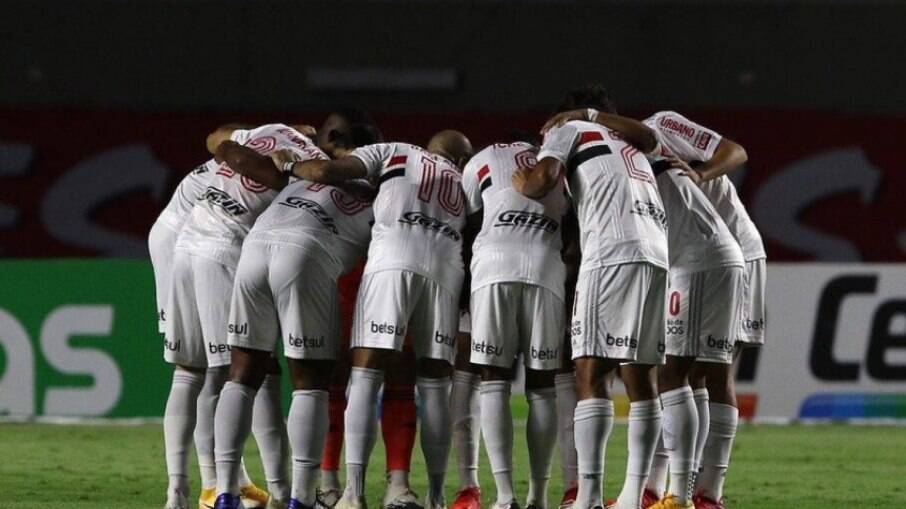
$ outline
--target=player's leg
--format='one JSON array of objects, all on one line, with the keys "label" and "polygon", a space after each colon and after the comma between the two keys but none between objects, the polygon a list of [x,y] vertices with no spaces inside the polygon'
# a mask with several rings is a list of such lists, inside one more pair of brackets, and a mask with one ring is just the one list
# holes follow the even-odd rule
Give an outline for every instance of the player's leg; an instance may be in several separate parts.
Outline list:
[{"label": "player's leg", "polygon": [[517,506],[513,478],[513,421],[511,407],[511,386],[513,361],[519,350],[518,310],[521,304],[521,285],[508,283],[494,283],[475,289],[471,296],[472,320],[473,325],[471,363],[480,368],[481,378],[479,404],[481,410],[480,423],[486,449],[495,483],[497,495],[495,509]]},{"label": "player's leg", "polygon": [[[258,446],[267,485],[268,505],[272,506],[286,503],[290,495],[290,480],[288,476],[289,462],[289,446],[286,425],[282,405],[282,381],[281,370],[276,357],[272,354],[266,361],[266,374],[254,400],[252,424],[252,433]],[[252,498],[247,489],[243,494],[243,498]]]},{"label": "player's leg", "polygon": [[456,347],[457,351],[451,396],[451,403],[453,446],[455,450],[459,477],[459,487],[451,509],[480,509],[480,486],[478,472],[480,437],[481,432],[479,395],[481,378],[478,367],[470,362],[471,348],[471,314],[467,311],[460,311],[459,331],[456,338]]},{"label": "player's leg", "polygon": [[581,356],[584,349],[576,348],[574,343],[574,361],[576,365],[576,387],[578,400],[574,416],[579,482],[577,496],[574,507],[584,509],[603,506],[603,483],[605,448],[613,427],[614,411],[612,399],[606,383],[606,375],[618,367],[616,362],[599,357]]},{"label": "player's leg", "polygon": [[387,358],[392,350],[401,351],[410,312],[412,273],[400,271],[380,271],[363,277],[356,304],[351,341],[352,356],[345,424],[346,486],[343,496],[336,506],[341,509],[364,507],[365,476],[370,455],[376,439],[377,429],[377,416],[376,405],[380,389],[383,384]]},{"label": "player's leg", "polygon": [[166,361],[175,365],[172,383],[164,414],[164,437],[168,479],[166,509],[181,509],[187,507],[189,492],[187,464],[197,417],[197,401],[205,380],[206,359],[200,323],[196,306],[190,255],[177,250],[173,256],[173,271],[174,277],[170,278],[166,310],[169,319],[166,323],[164,343],[164,356]]},{"label": "player's leg", "polygon": [[709,395],[706,383],[706,373],[701,363],[696,363],[693,367],[690,373],[690,385],[693,390],[693,396],[698,416],[698,429],[695,446],[693,485],[701,467],[701,459],[703,452],[705,443],[709,433],[710,420],[709,401]]},{"label": "player's leg", "polygon": [[574,434],[574,415],[577,402],[575,383],[575,374],[568,332],[564,338],[561,368],[555,377],[555,383],[557,406],[557,418],[558,428],[557,441],[559,445],[561,473],[564,492],[558,509],[571,509],[576,497],[578,489],[578,476],[577,457]]},{"label": "player's leg", "polygon": [[402,352],[395,352],[389,357],[382,395],[381,410],[381,430],[385,448],[388,485],[383,500],[384,507],[390,509],[421,509],[417,495],[410,489],[409,476],[417,426],[417,416],[415,401],[415,356],[408,335]]},{"label": "player's leg", "polygon": [[416,301],[410,321],[410,328],[417,359],[417,387],[422,407],[421,418],[420,443],[424,455],[428,479],[428,491],[425,505],[426,509],[438,509],[446,507],[444,495],[444,480],[452,440],[450,406],[451,376],[456,353],[455,338],[458,326],[458,293],[454,295],[435,281],[412,274],[413,288],[419,290],[411,295]]},{"label": "player's leg", "polygon": [[624,485],[614,507],[622,509],[637,509],[645,503],[655,503],[658,496],[643,496],[654,453],[660,438],[662,426],[662,414],[657,392],[656,376],[657,366],[663,364],[665,351],[665,306],[667,278],[666,272],[647,265],[641,272],[644,276],[641,282],[646,288],[643,307],[639,315],[638,350],[635,362],[621,365],[621,377],[626,387],[630,402],[628,430],[628,458]]}]

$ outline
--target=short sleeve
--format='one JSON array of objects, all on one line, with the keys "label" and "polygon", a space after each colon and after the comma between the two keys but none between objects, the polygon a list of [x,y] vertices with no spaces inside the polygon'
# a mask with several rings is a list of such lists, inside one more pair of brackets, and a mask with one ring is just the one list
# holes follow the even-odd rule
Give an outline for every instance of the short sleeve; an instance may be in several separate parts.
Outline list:
[{"label": "short sleeve", "polygon": [[553,128],[546,133],[541,149],[537,157],[539,161],[545,158],[551,157],[565,165],[574,147],[579,134],[578,128],[575,124],[570,122],[562,126]]},{"label": "short sleeve", "polygon": [[483,203],[480,190],[481,182],[484,178],[490,178],[490,170],[487,165],[473,158],[465,167],[463,173],[462,184],[466,200],[466,205],[467,213],[471,215],[483,208]]},{"label": "short sleeve", "polygon": [[670,111],[659,113],[646,123],[656,131],[661,145],[684,161],[706,161],[712,158],[722,138],[720,134],[708,128],[694,122],[675,112]]},{"label": "short sleeve", "polygon": [[356,149],[352,152],[351,156],[360,160],[366,168],[368,178],[374,177],[379,175],[384,165],[392,156],[394,152],[394,145],[383,143],[364,146]]}]

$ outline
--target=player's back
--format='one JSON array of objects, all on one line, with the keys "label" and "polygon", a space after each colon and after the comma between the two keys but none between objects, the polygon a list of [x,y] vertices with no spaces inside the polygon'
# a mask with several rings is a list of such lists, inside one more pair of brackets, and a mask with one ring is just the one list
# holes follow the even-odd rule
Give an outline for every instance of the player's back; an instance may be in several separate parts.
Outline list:
[{"label": "player's back", "polygon": [[573,121],[548,132],[539,159],[550,156],[560,159],[566,166],[568,188],[575,204],[581,232],[582,268],[586,269],[632,262],[645,262],[667,269],[666,217],[650,165],[643,154],[612,131],[592,122]]},{"label": "player's back", "polygon": [[461,253],[461,232],[464,222],[464,200],[459,169],[450,161],[416,146],[403,143],[384,143],[357,148],[352,154],[365,164],[369,177],[377,178],[380,187],[373,205],[375,218],[365,273],[391,269],[408,270],[435,280],[454,293],[458,292],[463,272]]},{"label": "player's back", "polygon": [[463,181],[469,213],[483,211],[482,228],[474,240],[471,273],[473,290],[497,282],[521,282],[544,286],[562,298],[565,267],[561,258],[563,217],[567,214],[569,206],[562,180],[542,199],[529,199],[512,188],[511,177],[518,168],[535,166],[538,149],[529,143],[493,144],[475,155],[463,171]]},{"label": "player's back", "polygon": [[161,212],[158,219],[177,231],[180,229],[191,213],[196,203],[202,197],[208,181],[220,165],[212,158],[192,170],[180,181],[166,206]]},{"label": "player's back", "polygon": [[278,194],[271,205],[261,214],[247,237],[247,241],[254,239],[299,244],[318,243],[337,265],[337,276],[353,268],[364,253],[370,238],[373,215],[371,203],[358,198],[340,187],[316,183],[304,180],[297,180],[291,183]]},{"label": "player's back", "polygon": [[[210,177],[201,199],[193,210],[178,243],[179,247],[206,250],[215,247],[238,249],[260,213],[264,211],[278,193],[252,179],[236,172],[225,163],[220,165],[214,175]],[[300,160],[321,159],[327,158],[309,139],[294,129],[283,124],[269,124],[250,130],[237,130],[231,135],[231,139],[266,155],[278,150],[292,151]]]}]

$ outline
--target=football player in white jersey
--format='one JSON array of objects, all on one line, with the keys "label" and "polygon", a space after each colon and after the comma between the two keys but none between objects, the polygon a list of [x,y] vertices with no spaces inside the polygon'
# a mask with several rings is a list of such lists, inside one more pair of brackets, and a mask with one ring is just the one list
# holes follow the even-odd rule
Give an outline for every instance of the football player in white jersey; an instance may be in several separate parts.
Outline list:
[{"label": "football player in white jersey", "polygon": [[[230,312],[228,340],[231,347],[230,381],[223,388],[215,419],[215,438],[218,492],[216,509],[235,509],[240,507],[239,462],[243,445],[250,432],[254,399],[267,374],[267,367],[280,337],[295,388],[288,421],[290,443],[293,453],[293,484],[288,509],[314,508],[320,458],[323,451],[328,424],[328,388],[339,344],[338,278],[353,268],[364,253],[369,240],[373,216],[370,202],[374,191],[366,181],[351,181],[337,187],[291,178],[270,158],[232,141],[225,141],[218,147],[217,156],[237,172],[280,191],[273,203],[260,216],[244,241],[235,281]],[[380,134],[372,125],[352,126],[352,142],[334,151],[334,155],[343,155],[357,146],[377,142]],[[329,159],[322,151],[314,157],[289,156],[294,160]]]},{"label": "football player in white jersey", "polygon": [[481,366],[480,406],[482,431],[497,489],[496,509],[519,509],[512,478],[513,422],[510,405],[512,370],[515,358],[521,353],[526,367],[526,397],[530,406],[526,433],[531,470],[527,507],[545,509],[550,465],[557,434],[557,407],[554,375],[561,366],[565,314],[564,291],[566,268],[561,256],[564,219],[570,209],[562,180],[539,200],[529,199],[512,188],[511,177],[519,167],[535,167],[538,148],[527,142],[494,144],[477,153],[464,169],[463,180],[469,223],[481,225],[472,245],[471,270],[472,363]]},{"label": "football player in white jersey", "polygon": [[[216,470],[214,458],[214,413],[221,388],[226,380],[229,361],[229,347],[226,343],[227,322],[234,274],[244,238],[256,218],[276,196],[276,192],[253,180],[238,174],[227,165],[221,165],[207,183],[207,187],[180,232],[174,253],[172,282],[166,309],[165,360],[177,366],[165,414],[165,441],[172,489],[168,490],[168,506],[183,507],[188,490],[185,481],[185,459],[193,428],[202,476],[201,504],[213,506],[216,493]],[[277,501],[289,498],[285,453],[286,435],[279,397],[279,379],[272,377],[265,391],[260,391],[255,408],[255,432],[268,480],[268,489]],[[294,150],[303,158],[317,152],[312,142],[293,128],[282,124],[271,124],[251,130],[235,130],[229,135],[232,139],[265,153],[283,149]],[[262,506],[271,496],[242,492],[248,506]],[[194,380],[207,370],[205,385],[200,394]]]},{"label": "football player in white jersey", "polygon": [[328,162],[314,161],[292,165],[298,177],[327,184],[334,184],[351,179],[370,177],[379,180],[379,190],[374,203],[375,222],[366,265],[356,304],[351,343],[353,349],[348,402],[345,416],[347,479],[346,491],[336,507],[345,509],[365,507],[364,487],[368,460],[375,439],[376,418],[374,407],[383,378],[383,369],[388,350],[400,350],[407,329],[411,335],[416,356],[417,386],[422,404],[421,444],[425,459],[429,482],[426,507],[433,509],[445,507],[443,488],[451,437],[449,399],[452,365],[455,355],[454,339],[457,331],[459,292],[463,277],[461,246],[464,217],[464,202],[459,169],[472,154],[471,144],[465,136],[455,131],[443,131],[432,137],[427,150],[403,143],[377,144],[356,149],[351,156]]},{"label": "football player in white jersey", "polygon": [[[554,189],[563,172],[576,208],[580,228],[582,259],[575,293],[571,329],[572,354],[576,367],[576,388],[579,401],[575,411],[575,443],[578,454],[579,488],[574,507],[585,509],[603,505],[602,488],[605,446],[613,425],[613,408],[607,376],[625,363],[621,371],[631,402],[630,412],[628,482],[618,500],[627,507],[638,506],[660,429],[661,413],[654,380],[655,367],[664,362],[664,311],[668,264],[665,214],[652,171],[644,154],[657,148],[656,138],[649,128],[634,120],[595,111],[591,116],[608,127],[585,121],[571,121],[547,131],[535,168],[520,169],[512,177],[515,189],[538,200]],[[614,110],[603,89],[592,85],[571,92],[559,111],[587,108],[608,111]]]},{"label": "football player in white jersey", "polygon": [[[764,294],[766,275],[766,255],[761,236],[738,196],[735,187],[726,175],[746,162],[747,154],[741,145],[672,111],[657,112],[644,122],[656,131],[663,151],[670,156],[674,166],[682,169],[689,178],[698,183],[740,246],[745,263],[745,277],[742,291],[734,302],[741,306],[740,327],[733,346],[734,366],[738,364],[743,347],[764,344],[765,314]],[[699,471],[693,499],[697,509],[722,509],[723,485],[738,424],[738,413],[734,382],[735,370],[725,370],[724,366],[698,362],[692,371],[692,382],[700,421],[696,455],[697,467]]]}]

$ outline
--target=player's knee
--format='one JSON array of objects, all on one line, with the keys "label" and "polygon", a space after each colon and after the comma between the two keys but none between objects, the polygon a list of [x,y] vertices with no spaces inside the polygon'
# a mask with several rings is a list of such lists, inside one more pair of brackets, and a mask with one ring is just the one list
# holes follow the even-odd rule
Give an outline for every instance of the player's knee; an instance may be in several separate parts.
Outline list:
[{"label": "player's knee", "polygon": [[294,390],[330,390],[334,366],[335,362],[327,360],[309,360],[287,359],[291,379]]},{"label": "player's knee", "polygon": [[229,377],[230,381],[248,386],[256,389],[260,387],[266,374],[267,374],[270,361],[270,353],[266,352],[252,350],[239,347],[233,347],[231,353],[231,363],[229,369]]},{"label": "player's knee", "polygon": [[417,372],[418,376],[426,378],[440,378],[449,377],[452,373],[452,365],[448,362],[443,360],[423,358],[418,360],[417,365]]},{"label": "player's knee", "polygon": [[511,370],[494,366],[482,365],[479,368],[482,381],[506,381],[512,379],[512,372]]},{"label": "player's knee", "polygon": [[535,390],[554,387],[554,378],[557,370],[538,370],[526,368],[525,375],[525,390]]},{"label": "player's knee", "polygon": [[581,400],[595,398],[609,398],[608,378],[607,375],[616,366],[603,359],[585,357],[577,360],[576,365],[576,389],[577,397]]},{"label": "player's knee", "polygon": [[381,370],[385,370],[387,363],[387,359],[393,351],[371,348],[354,348],[352,354],[351,365],[354,367]]}]

